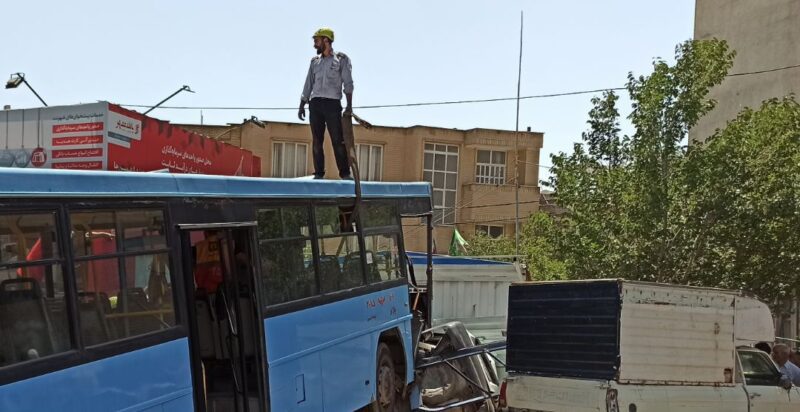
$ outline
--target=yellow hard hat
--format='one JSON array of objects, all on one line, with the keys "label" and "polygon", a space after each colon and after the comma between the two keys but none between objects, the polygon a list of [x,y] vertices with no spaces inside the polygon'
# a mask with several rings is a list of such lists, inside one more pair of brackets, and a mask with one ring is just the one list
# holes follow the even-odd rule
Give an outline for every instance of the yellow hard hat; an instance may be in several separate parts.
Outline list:
[{"label": "yellow hard hat", "polygon": [[329,39],[332,43],[334,40],[334,32],[332,29],[325,27],[318,29],[314,34],[313,37],[325,37]]}]

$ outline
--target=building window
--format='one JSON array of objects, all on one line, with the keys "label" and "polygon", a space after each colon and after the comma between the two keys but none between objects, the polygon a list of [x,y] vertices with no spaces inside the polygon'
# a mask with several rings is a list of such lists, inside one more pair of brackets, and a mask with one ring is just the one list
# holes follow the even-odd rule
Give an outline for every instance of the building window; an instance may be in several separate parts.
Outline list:
[{"label": "building window", "polygon": [[432,183],[433,189],[434,223],[439,224],[455,224],[455,208],[457,189],[458,167],[458,146],[426,143],[424,151],[424,180]]},{"label": "building window", "polygon": [[476,225],[476,234],[480,234],[479,233],[494,239],[502,237],[504,234],[504,226],[486,225]]},{"label": "building window", "polygon": [[476,183],[483,184],[505,184],[506,168],[506,153],[501,151],[481,150],[477,150],[476,175]]},{"label": "building window", "polygon": [[382,169],[383,147],[379,145],[363,144],[357,144],[357,160],[360,170],[360,176],[361,180],[370,181],[382,181]]},{"label": "building window", "polygon": [[280,177],[289,178],[298,177],[306,175],[307,168],[308,150],[308,145],[303,143],[275,142],[273,146],[272,171],[272,177]]}]

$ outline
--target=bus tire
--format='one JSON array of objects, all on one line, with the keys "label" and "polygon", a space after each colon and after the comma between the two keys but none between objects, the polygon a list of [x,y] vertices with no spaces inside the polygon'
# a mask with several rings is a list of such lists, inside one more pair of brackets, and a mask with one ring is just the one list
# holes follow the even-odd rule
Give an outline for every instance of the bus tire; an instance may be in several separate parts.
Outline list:
[{"label": "bus tire", "polygon": [[403,407],[403,397],[401,391],[402,383],[402,378],[398,374],[392,354],[391,350],[386,343],[382,342],[378,345],[376,368],[376,388],[375,399],[371,406],[371,412],[397,412],[407,410],[409,406]]}]

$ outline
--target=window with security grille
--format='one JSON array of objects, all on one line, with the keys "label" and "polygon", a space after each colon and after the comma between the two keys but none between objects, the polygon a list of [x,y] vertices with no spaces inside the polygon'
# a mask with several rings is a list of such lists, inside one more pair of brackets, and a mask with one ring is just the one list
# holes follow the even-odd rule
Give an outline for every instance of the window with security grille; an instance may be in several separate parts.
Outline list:
[{"label": "window with security grille", "polygon": [[454,224],[456,219],[455,209],[456,205],[458,174],[459,148],[453,145],[426,143],[424,150],[424,180],[432,183],[433,189],[434,223],[447,225]]},{"label": "window with security grille", "polygon": [[483,184],[505,184],[506,180],[506,153],[501,151],[483,150],[478,150],[477,155],[475,179],[476,183]]}]

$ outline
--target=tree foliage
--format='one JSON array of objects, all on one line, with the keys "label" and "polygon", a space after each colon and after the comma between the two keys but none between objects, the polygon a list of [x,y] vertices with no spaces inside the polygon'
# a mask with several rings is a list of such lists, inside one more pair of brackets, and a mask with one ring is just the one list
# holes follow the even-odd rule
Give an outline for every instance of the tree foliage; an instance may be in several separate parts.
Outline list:
[{"label": "tree foliage", "polygon": [[[724,80],[735,56],[723,40],[689,41],[677,47],[674,65],[657,59],[649,76],[628,76],[627,89],[632,105],[629,118],[634,133],[622,136],[617,94],[609,91],[593,99],[586,132],[571,153],[552,155],[553,169],[547,185],[553,188],[559,204],[568,211],[556,220],[544,214],[535,214],[525,223],[521,236],[521,252],[535,280],[563,278],[575,279],[617,278],[746,290],[775,305],[800,294],[800,105],[791,97],[768,100],[756,109],[747,109],[704,142],[687,145],[688,132],[716,103],[707,97],[710,89]],[[479,238],[471,243],[485,254],[512,254],[514,249],[513,240],[502,242]]]},{"label": "tree foliage", "polygon": [[628,77],[627,90],[633,103],[629,119],[633,127],[633,135],[620,136],[618,98],[612,91],[592,100],[588,130],[570,154],[561,153],[552,157],[554,167],[548,184],[554,188],[559,203],[569,211],[543,239],[556,246],[548,258],[562,262],[568,278],[620,278],[751,290],[772,303],[786,296],[796,296],[800,283],[800,136],[800,106],[791,98],[766,101],[758,110],[746,110],[705,142],[686,146],[688,130],[716,104],[707,97],[710,88],[722,82],[731,66],[734,55],[723,41],[687,41],[676,48],[676,62],[672,66],[661,59],[655,62],[650,76]]},{"label": "tree foliage", "polygon": [[684,213],[686,225],[690,228],[684,237],[688,250],[684,277],[690,278],[705,275],[707,284],[746,289],[774,301],[788,297],[797,297],[800,289],[800,180],[800,105],[792,98],[766,100],[758,110],[746,109],[723,130],[712,136],[703,146],[689,152],[678,183],[687,188]]},{"label": "tree foliage", "polygon": [[[526,264],[532,278],[538,280],[564,279],[566,275],[564,264],[556,256],[557,244],[552,241],[555,237],[557,229],[555,223],[547,214],[539,212],[531,215],[521,226],[520,241],[520,247],[521,261]],[[478,233],[470,239],[467,249],[470,256],[507,256],[515,254],[515,239],[508,237],[492,238],[482,233]]]}]

